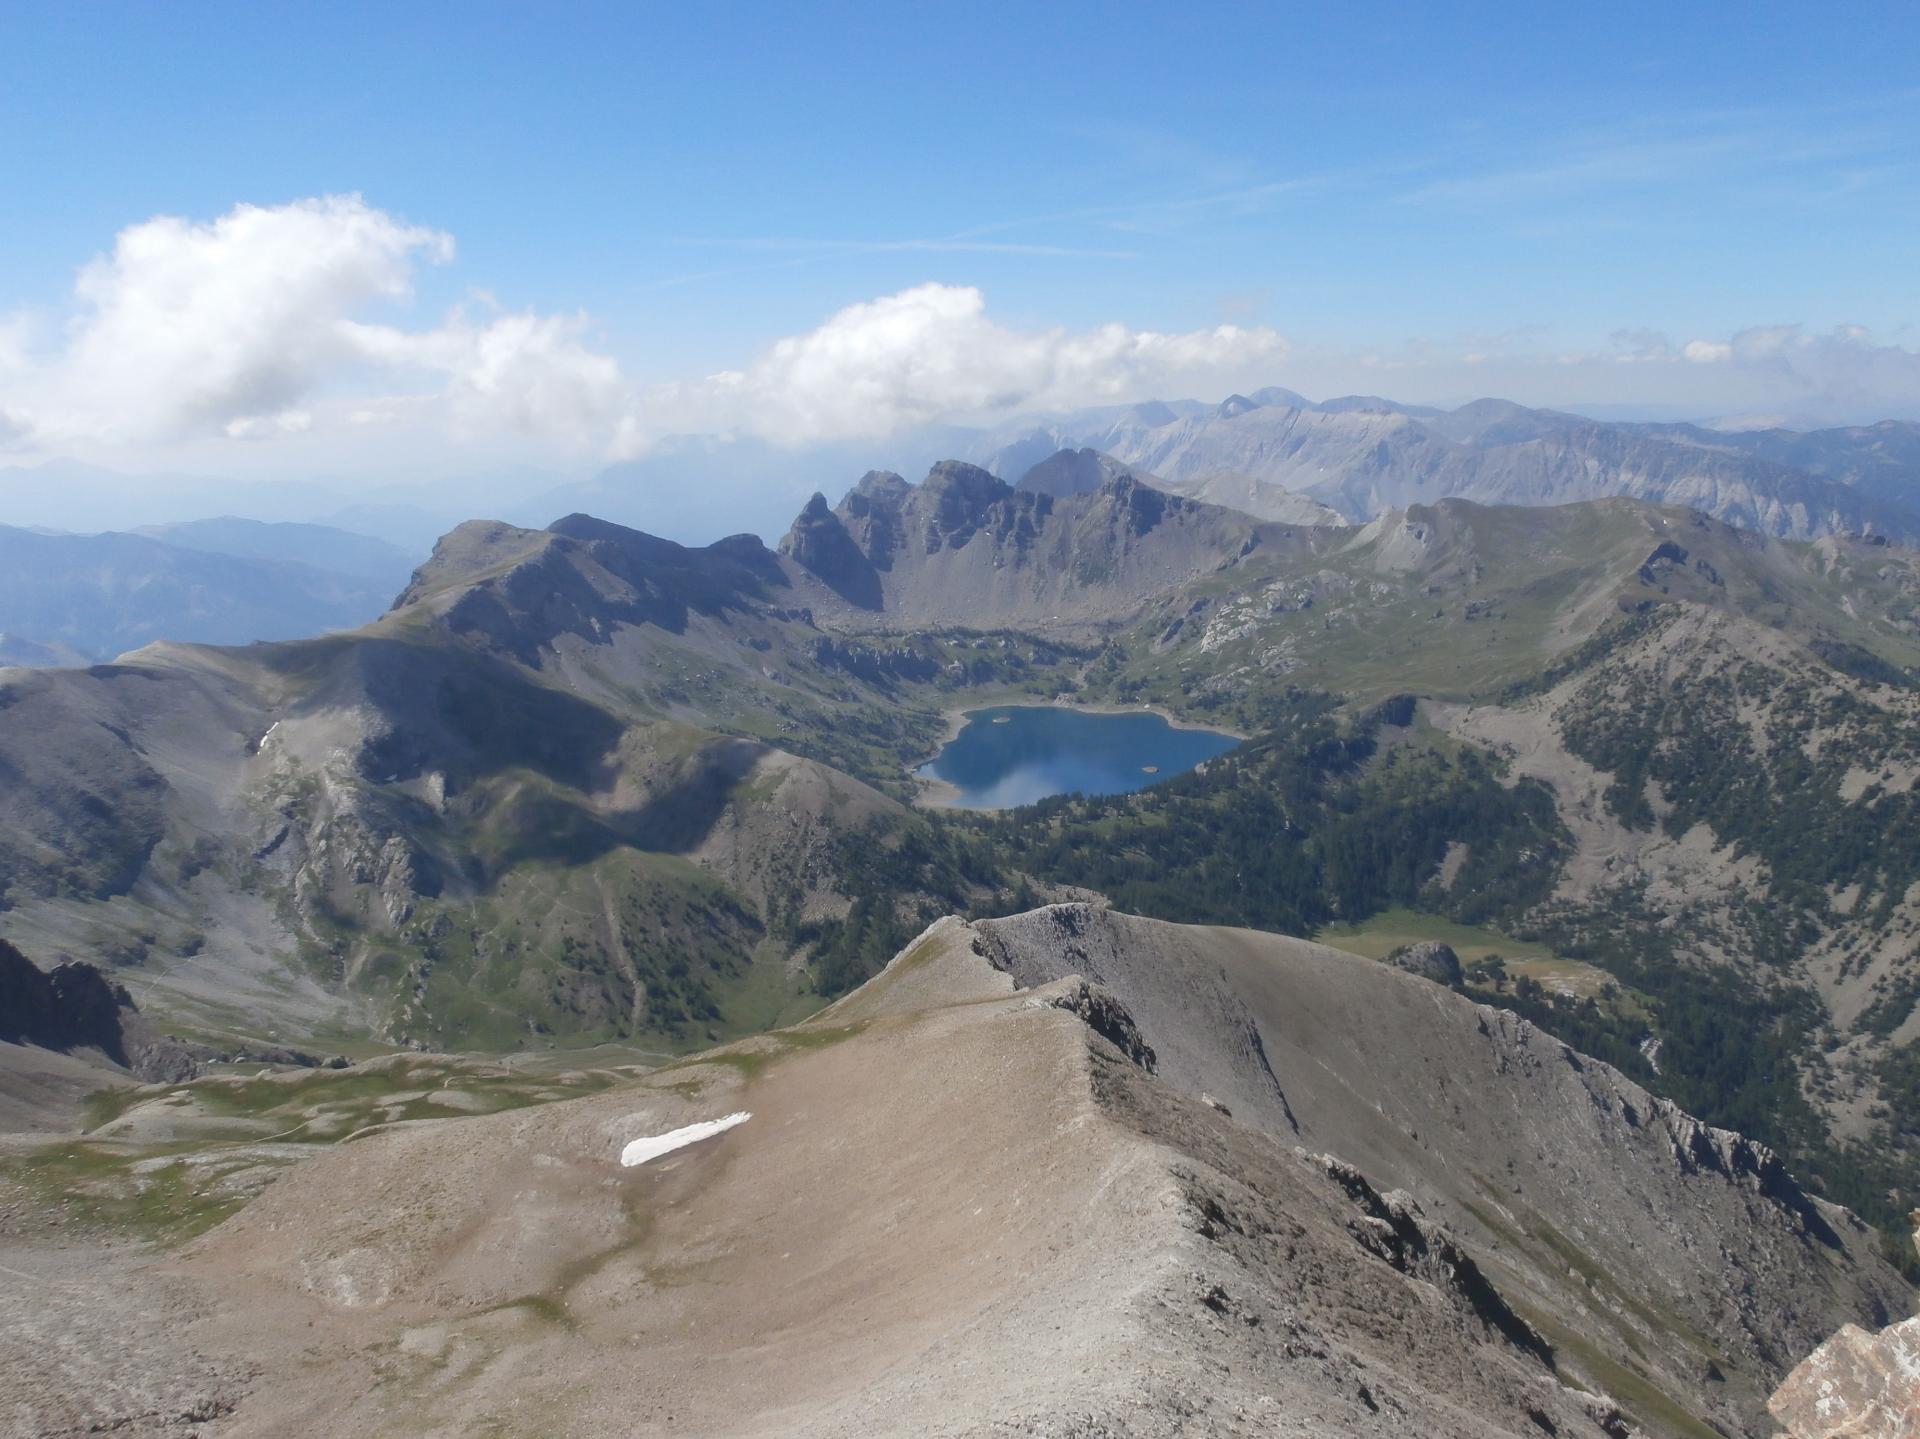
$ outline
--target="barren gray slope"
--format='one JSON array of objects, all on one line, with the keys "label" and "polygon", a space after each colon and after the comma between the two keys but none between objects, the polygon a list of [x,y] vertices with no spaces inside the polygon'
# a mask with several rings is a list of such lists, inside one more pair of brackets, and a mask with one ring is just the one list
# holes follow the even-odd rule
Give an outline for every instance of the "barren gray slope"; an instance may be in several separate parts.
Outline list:
[{"label": "barren gray slope", "polygon": [[[867,987],[812,1023],[684,1062],[593,1097],[486,1117],[393,1126],[319,1153],[173,1262],[105,1255],[134,1304],[119,1357],[87,1396],[66,1389],[58,1350],[34,1360],[27,1433],[57,1433],[71,1391],[92,1423],[141,1422],[135,1405],[169,1385],[169,1414],[205,1402],[208,1435],[867,1435],[1578,1436],[1767,1434],[1754,1394],[1799,1356],[1762,1361],[1756,1343],[1798,1344],[1802,1328],[1912,1300],[1838,1209],[1803,1212],[1793,1187],[1750,1144],[1703,1128],[1535,1032],[1387,967],[1271,936],[1168,926],[1070,905],[997,921],[936,924]],[[616,1163],[625,1142],[738,1110],[752,1117],[724,1134],[631,1170]],[[1610,1222],[1628,1215],[1637,1245],[1624,1253]]]},{"label": "barren gray slope", "polygon": [[1151,483],[1167,492],[1244,513],[1261,520],[1290,525],[1341,527],[1350,522],[1334,507],[1287,489],[1273,481],[1230,471],[1220,471],[1181,480],[1154,479]]},{"label": "barren gray slope", "polygon": [[1874,1234],[1850,1213],[1806,1195],[1765,1147],[1705,1125],[1511,1015],[1476,1005],[1427,981],[1307,942],[1251,932],[1174,926],[1074,905],[973,925],[985,954],[1026,986],[1077,973],[1112,990],[1153,1044],[1168,1084],[1217,1096],[1242,1120],[1286,1140],[1339,1153],[1384,1187],[1403,1187],[1465,1237],[1521,1308],[1599,1371],[1625,1370],[1715,1423],[1763,1433],[1763,1401],[1781,1375],[1841,1323],[1907,1311],[1911,1293],[1879,1256]]},{"label": "barren gray slope", "polygon": [[[1627,1432],[1613,1404],[1588,1392],[1408,1197],[1386,1193],[1350,1166],[1281,1143],[1150,1077],[1125,1012],[1077,980],[1014,994],[950,924],[898,965],[958,972],[910,993],[898,968],[865,1019],[824,1021],[681,1064],[596,1098],[474,1120],[393,1127],[299,1166],[171,1269],[211,1309],[183,1335],[214,1374],[243,1352],[258,1370],[230,1415],[206,1426],[209,1439],[285,1433],[328,1435],[1047,1435],[1530,1436],[1541,1431],[1595,1439]],[[719,1137],[631,1170],[615,1163],[625,1141],[734,1111],[753,1117]]]}]

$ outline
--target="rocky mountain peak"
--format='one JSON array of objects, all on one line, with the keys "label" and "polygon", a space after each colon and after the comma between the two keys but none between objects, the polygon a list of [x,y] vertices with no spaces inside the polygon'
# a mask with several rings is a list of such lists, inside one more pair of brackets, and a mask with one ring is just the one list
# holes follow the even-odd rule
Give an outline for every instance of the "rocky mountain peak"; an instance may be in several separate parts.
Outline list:
[{"label": "rocky mountain peak", "polygon": [[1314,403],[1298,393],[1284,387],[1270,386],[1255,391],[1249,398],[1256,404],[1263,407],[1276,407],[1300,410],[1310,410],[1315,408]]},{"label": "rocky mountain peak", "polygon": [[416,569],[410,582],[392,606],[396,611],[448,588],[468,581],[476,575],[530,556],[552,541],[546,532],[533,531],[499,521],[475,520],[462,523],[442,536],[436,543],[429,559]]},{"label": "rocky mountain peak", "polygon": [[907,503],[915,526],[929,554],[942,548],[959,548],[988,521],[992,508],[1016,495],[1012,487],[988,471],[964,462],[951,460],[936,463]]},{"label": "rocky mountain peak", "polygon": [[1111,507],[1116,513],[1126,517],[1126,529],[1132,536],[1144,535],[1156,527],[1171,510],[1186,506],[1190,502],[1153,487],[1130,472],[1122,471],[1103,482],[1096,494],[1099,502]]},{"label": "rocky mountain peak", "polygon": [[989,471],[967,462],[956,460],[944,460],[936,463],[918,488],[915,497],[945,513],[958,504],[976,512],[1012,493],[1012,487]]},{"label": "rocky mountain peak", "polygon": [[838,514],[829,508],[824,496],[816,491],[779,544],[779,552],[807,569],[850,603],[862,609],[879,609],[882,601],[880,580],[872,561]]},{"label": "rocky mountain peak", "polygon": [[1062,449],[1030,469],[1023,475],[1016,487],[1022,493],[1045,494],[1057,499],[1094,490],[1116,477],[1135,473],[1127,465],[1091,447],[1076,449]]},{"label": "rocky mountain peak", "polygon": [[857,513],[864,513],[876,504],[895,508],[905,503],[914,488],[901,476],[895,472],[874,470],[866,473],[848,494],[843,504]]}]

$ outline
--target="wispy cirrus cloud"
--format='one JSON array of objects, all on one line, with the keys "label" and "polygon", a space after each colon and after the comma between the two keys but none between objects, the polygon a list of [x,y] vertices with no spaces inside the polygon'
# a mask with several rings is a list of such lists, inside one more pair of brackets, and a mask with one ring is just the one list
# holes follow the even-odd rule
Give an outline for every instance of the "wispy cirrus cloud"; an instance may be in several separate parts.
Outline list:
[{"label": "wispy cirrus cloud", "polygon": [[1898,93],[1833,105],[1675,111],[1624,116],[1609,122],[1543,129],[1518,144],[1415,158],[1393,200],[1402,204],[1477,208],[1538,204],[1617,192],[1679,186],[1740,184],[1747,193],[1847,195],[1905,179],[1912,169],[1910,131],[1920,107],[1920,96]]},{"label": "wispy cirrus cloud", "polygon": [[680,243],[708,248],[795,254],[804,256],[906,254],[992,254],[1042,258],[1128,260],[1140,258],[1139,251],[1055,244],[987,240],[975,232],[964,232],[950,236],[897,239],[831,239],[773,236],[695,239],[685,238]]}]

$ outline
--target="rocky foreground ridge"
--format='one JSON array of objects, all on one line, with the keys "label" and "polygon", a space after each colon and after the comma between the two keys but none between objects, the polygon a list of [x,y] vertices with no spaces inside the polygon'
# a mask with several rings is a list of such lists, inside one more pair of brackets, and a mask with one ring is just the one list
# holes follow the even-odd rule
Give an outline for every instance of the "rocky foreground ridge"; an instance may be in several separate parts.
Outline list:
[{"label": "rocky foreground ridge", "polygon": [[[181,1248],[104,1250],[79,1272],[15,1237],[0,1261],[59,1282],[0,1290],[0,1409],[22,1434],[381,1435],[1219,1435],[1629,1438],[1771,1434],[1764,1402],[1792,1362],[1843,1323],[1879,1325],[1914,1299],[1851,1213],[1806,1194],[1763,1147],[1695,1120],[1528,1025],[1398,968],[1264,933],[1168,925],[1074,903],[991,921],[940,920],[866,985],[806,1023],[643,1072],[550,1076],[543,1102],[475,1116],[509,1071],[403,1058],[333,1080],[372,1120],[311,1108],[308,1122],[347,1142],[289,1141],[287,1110],[316,1080],[252,1076],[137,1092],[85,1150],[97,1186],[117,1166],[149,1185],[210,1168],[189,1137],[196,1108],[230,1149],[249,1104],[262,1116],[219,1193],[228,1218]],[[626,1145],[728,1116],[731,1128],[634,1168],[620,1164]],[[29,1342],[37,1332],[91,1333],[109,1314],[116,1340],[105,1346]]]}]

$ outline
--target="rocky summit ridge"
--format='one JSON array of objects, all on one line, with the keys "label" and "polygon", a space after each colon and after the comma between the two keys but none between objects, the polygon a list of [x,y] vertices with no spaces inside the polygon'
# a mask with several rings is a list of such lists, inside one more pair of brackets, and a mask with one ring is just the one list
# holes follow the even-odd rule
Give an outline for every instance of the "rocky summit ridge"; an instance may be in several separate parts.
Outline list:
[{"label": "rocky summit ridge", "polygon": [[[1881,1317],[1913,1298],[1848,1211],[1806,1196],[1757,1145],[1706,1127],[1525,1023],[1394,967],[1274,935],[1164,924],[1068,903],[992,920],[938,920],[865,985],[807,1022],[645,1070],[540,1077],[424,1056],[366,1066],[334,1080],[266,1075],[136,1091],[91,1148],[101,1193],[182,1162],[223,1198],[225,1221],[161,1250],[92,1250],[83,1276],[17,1244],[6,1258],[61,1280],[51,1309],[16,1285],[0,1294],[0,1357],[28,1432],[192,1426],[211,1439],[270,1434],[875,1435],[1343,1435],[1603,1439],[1768,1434],[1763,1402],[1793,1358],[1838,1324]],[[30,1343],[49,1322],[86,1333],[112,1294],[121,1334],[73,1385],[73,1347]],[[623,1167],[626,1145],[724,1117],[711,1138]],[[273,1144],[288,1103],[352,1142]],[[348,1127],[322,1083],[381,1113],[459,1116]],[[223,1170],[196,1147],[216,1133],[249,1167]],[[525,1091],[491,1114],[488,1096],[515,1082]]]}]

